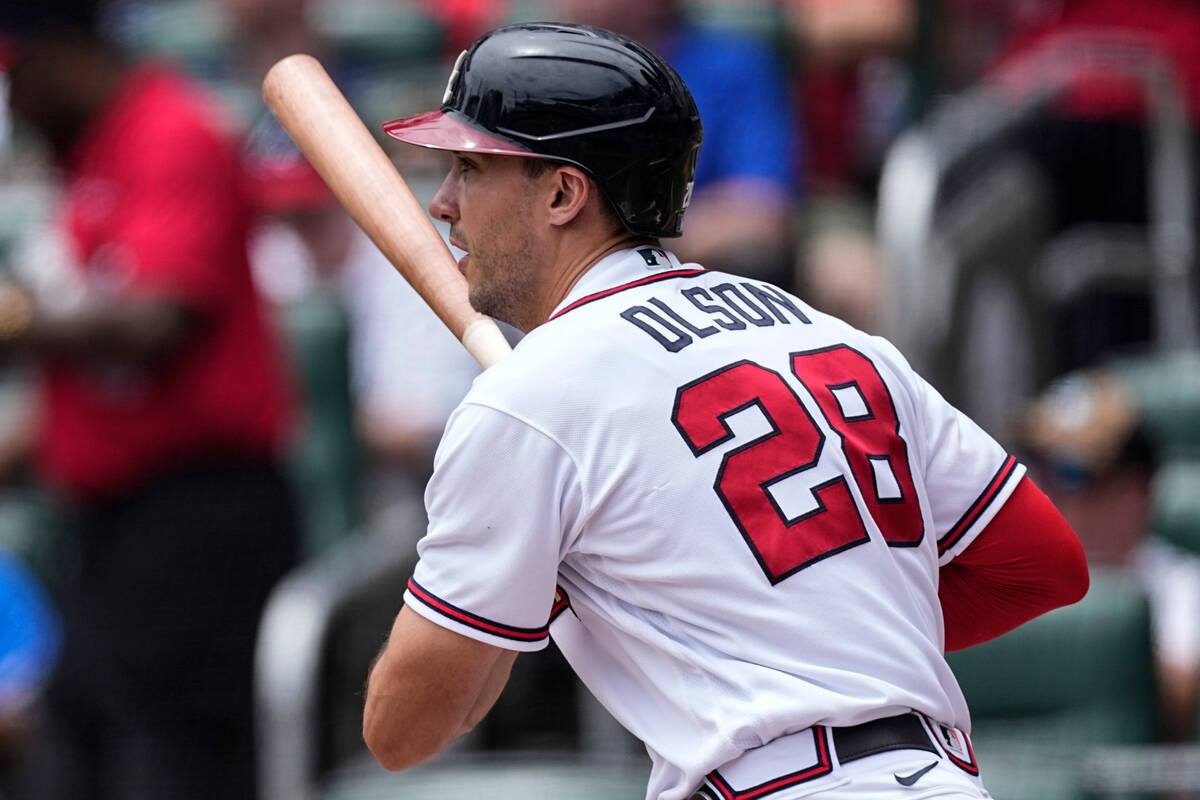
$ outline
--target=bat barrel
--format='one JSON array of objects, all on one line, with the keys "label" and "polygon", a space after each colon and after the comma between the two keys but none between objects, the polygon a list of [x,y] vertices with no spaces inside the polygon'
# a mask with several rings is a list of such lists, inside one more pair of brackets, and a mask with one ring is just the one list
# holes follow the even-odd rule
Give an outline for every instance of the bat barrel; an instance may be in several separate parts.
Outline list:
[{"label": "bat barrel", "polygon": [[[446,325],[486,368],[510,349],[493,321],[470,308],[466,283],[440,234],[399,173],[319,62],[308,55],[298,54],[282,59],[271,68],[263,82],[264,101],[351,216]],[[463,339],[468,330],[472,330],[469,343]]]}]

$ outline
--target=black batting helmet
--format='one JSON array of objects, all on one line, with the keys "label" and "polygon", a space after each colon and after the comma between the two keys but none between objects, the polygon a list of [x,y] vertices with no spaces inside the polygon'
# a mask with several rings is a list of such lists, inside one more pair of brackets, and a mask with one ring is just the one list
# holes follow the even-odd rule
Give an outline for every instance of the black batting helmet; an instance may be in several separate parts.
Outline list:
[{"label": "black batting helmet", "polygon": [[441,109],[386,123],[383,130],[402,141],[438,149],[536,157],[576,165],[591,175],[630,233],[652,237],[680,236],[684,212],[690,197],[702,132],[700,117],[690,93],[680,77],[660,56],[625,36],[589,26],[555,23],[530,23],[500,28],[484,35],[459,57],[449,80]]}]

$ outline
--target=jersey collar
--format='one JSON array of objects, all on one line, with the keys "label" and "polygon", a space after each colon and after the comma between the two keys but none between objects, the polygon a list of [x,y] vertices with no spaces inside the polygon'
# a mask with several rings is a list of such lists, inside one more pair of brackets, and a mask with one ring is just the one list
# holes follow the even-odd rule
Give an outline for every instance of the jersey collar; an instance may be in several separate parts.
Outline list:
[{"label": "jersey collar", "polygon": [[671,278],[699,274],[705,270],[696,264],[683,265],[674,253],[661,248],[646,245],[615,252],[597,261],[579,280],[546,321],[550,321],[582,305],[633,287]]}]

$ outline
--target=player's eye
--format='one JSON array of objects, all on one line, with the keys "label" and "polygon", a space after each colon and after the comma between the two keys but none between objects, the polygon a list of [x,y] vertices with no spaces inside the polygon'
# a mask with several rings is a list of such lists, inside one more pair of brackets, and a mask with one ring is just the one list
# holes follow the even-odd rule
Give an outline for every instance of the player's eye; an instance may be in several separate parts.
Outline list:
[{"label": "player's eye", "polygon": [[455,156],[455,161],[456,169],[460,174],[475,169],[476,165],[471,161],[465,158],[459,156]]}]

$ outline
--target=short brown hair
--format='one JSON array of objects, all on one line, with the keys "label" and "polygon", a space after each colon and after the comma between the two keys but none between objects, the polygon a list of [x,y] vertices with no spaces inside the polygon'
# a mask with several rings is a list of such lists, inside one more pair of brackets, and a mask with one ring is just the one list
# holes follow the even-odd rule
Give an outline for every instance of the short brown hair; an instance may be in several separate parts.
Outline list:
[{"label": "short brown hair", "polygon": [[534,179],[540,177],[550,170],[555,166],[555,162],[542,158],[528,157],[522,159],[522,169],[524,174],[527,178]]}]

